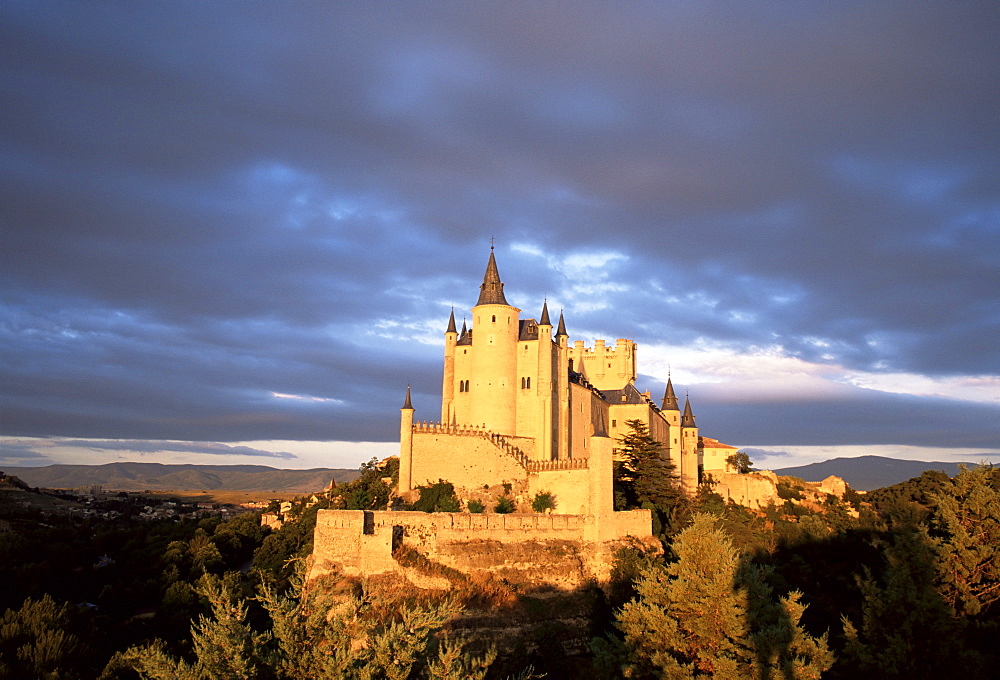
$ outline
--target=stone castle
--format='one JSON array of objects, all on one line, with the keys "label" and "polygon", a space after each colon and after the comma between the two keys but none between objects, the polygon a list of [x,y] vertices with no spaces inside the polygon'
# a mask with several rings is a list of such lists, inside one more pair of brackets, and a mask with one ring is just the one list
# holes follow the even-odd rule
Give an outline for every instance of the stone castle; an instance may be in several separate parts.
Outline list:
[{"label": "stone castle", "polygon": [[[637,344],[620,338],[611,346],[598,339],[591,348],[578,340],[571,344],[562,312],[554,326],[545,301],[539,318],[521,318],[521,310],[508,304],[492,248],[476,305],[471,308],[472,328],[457,329],[453,310],[444,334],[444,362],[440,419],[417,422],[408,387],[401,413],[398,496],[414,500],[417,488],[442,480],[451,482],[462,500],[478,499],[499,485],[522,501],[544,491],[555,497],[555,514],[434,513],[378,511],[320,511],[316,524],[313,575],[336,569],[354,576],[406,571],[394,557],[403,546],[466,574],[484,568],[511,580],[524,565],[525,546],[561,546],[581,568],[563,586],[606,577],[615,545],[627,539],[655,545],[649,510],[614,511],[613,468],[615,443],[629,431],[626,421],[639,419],[662,446],[663,455],[674,465],[683,491],[693,495],[706,472],[722,483],[725,496],[761,496],[749,476],[732,474],[725,459],[737,449],[699,435],[689,399],[681,410],[670,379],[660,404],[636,388]],[[468,559],[468,554],[488,554],[494,562]],[[727,489],[725,480],[747,489]],[[483,544],[496,546],[484,553]]]}]

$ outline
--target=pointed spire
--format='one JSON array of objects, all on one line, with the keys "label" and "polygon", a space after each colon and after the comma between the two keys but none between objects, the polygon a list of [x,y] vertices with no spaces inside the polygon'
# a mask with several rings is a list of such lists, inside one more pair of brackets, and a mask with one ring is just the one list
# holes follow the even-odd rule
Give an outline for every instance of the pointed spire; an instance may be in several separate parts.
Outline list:
[{"label": "pointed spire", "polygon": [[489,259],[477,305],[492,304],[500,304],[510,306],[506,300],[503,291],[503,284],[500,279],[493,250],[491,245],[491,251]]},{"label": "pointed spire", "polygon": [[414,410],[411,402],[410,391],[410,386],[408,385],[407,387],[405,400],[401,410]]},{"label": "pointed spire", "polygon": [[547,298],[543,303],[543,307],[540,318],[539,325],[551,326],[551,324],[547,307]]},{"label": "pointed spire", "polygon": [[567,333],[562,310],[560,310],[560,314],[556,336],[567,336],[568,338],[568,333]]},{"label": "pointed spire", "polygon": [[468,331],[467,326],[467,321],[464,317],[463,320],[463,324],[462,329],[460,334],[460,338],[466,336]]},{"label": "pointed spire", "polygon": [[661,410],[679,410],[678,402],[674,390],[671,379],[668,375],[668,379],[665,392],[662,403]]},{"label": "pointed spire", "polygon": [[691,409],[689,396],[686,396],[685,406],[681,421],[681,427],[696,427],[695,420]]},{"label": "pointed spire", "polygon": [[445,333],[456,333],[456,325],[454,311],[454,307],[452,307],[451,310],[448,326]]}]

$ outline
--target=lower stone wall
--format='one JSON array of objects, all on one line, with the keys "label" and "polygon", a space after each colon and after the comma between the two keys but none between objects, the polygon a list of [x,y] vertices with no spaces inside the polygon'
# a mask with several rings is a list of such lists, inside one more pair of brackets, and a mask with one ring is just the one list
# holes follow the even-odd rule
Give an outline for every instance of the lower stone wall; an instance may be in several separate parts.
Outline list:
[{"label": "lower stone wall", "polygon": [[[658,543],[651,535],[651,518],[648,510],[613,513],[609,516],[545,514],[490,514],[320,510],[317,516],[310,579],[336,570],[347,576],[368,576],[405,570],[393,557],[393,549],[412,548],[428,560],[468,575],[480,573],[493,575],[509,582],[537,587],[576,588],[591,580],[606,581],[610,574],[614,549],[623,541],[636,540],[656,549]],[[618,540],[608,541],[587,540],[610,530],[597,531],[600,523],[610,524]]]}]

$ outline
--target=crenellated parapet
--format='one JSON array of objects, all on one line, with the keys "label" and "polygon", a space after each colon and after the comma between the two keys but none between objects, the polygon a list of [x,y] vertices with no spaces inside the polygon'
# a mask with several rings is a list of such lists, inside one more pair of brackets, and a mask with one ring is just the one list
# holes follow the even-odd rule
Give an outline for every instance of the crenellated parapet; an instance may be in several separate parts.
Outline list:
[{"label": "crenellated parapet", "polygon": [[575,458],[571,459],[542,461],[531,461],[525,467],[526,471],[530,473],[535,473],[552,471],[573,470],[584,470],[589,469],[589,459],[585,458]]}]

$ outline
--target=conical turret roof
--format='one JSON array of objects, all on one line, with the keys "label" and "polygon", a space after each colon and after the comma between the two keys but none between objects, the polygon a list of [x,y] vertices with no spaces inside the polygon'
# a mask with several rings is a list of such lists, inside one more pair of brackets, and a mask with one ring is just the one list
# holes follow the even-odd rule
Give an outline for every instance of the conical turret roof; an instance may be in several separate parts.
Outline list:
[{"label": "conical turret roof", "polygon": [[551,324],[547,307],[547,300],[543,303],[543,307],[540,318],[539,325],[551,326]]},{"label": "conical turret roof", "polygon": [[563,312],[561,310],[558,325],[556,336],[568,336],[564,320]]},{"label": "conical turret roof", "polygon": [[454,313],[454,308],[452,308],[451,311],[448,326],[445,333],[457,333],[455,318]]},{"label": "conical turret roof", "polygon": [[689,396],[686,400],[684,411],[681,420],[681,427],[696,427],[695,421],[690,404]]},{"label": "conical turret roof", "polygon": [[410,391],[410,386],[408,385],[407,387],[405,400],[401,410],[414,410],[411,402]]},{"label": "conical turret roof", "polygon": [[499,304],[509,306],[503,292],[503,284],[500,279],[493,250],[492,247],[490,255],[477,305],[494,304]]},{"label": "conical turret roof", "polygon": [[670,377],[668,376],[665,392],[662,403],[661,410],[679,410],[678,401],[674,391]]}]

